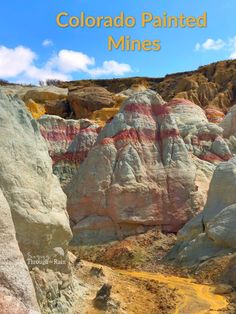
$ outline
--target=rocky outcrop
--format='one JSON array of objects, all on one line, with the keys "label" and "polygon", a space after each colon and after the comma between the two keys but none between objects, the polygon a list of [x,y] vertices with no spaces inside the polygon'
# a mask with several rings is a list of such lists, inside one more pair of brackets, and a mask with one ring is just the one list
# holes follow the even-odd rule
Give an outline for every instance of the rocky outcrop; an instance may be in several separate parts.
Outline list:
[{"label": "rocky outcrop", "polygon": [[16,230],[16,234],[19,246],[30,269],[36,266],[43,269],[50,268],[57,270],[67,271],[67,248],[71,235],[66,209],[66,196],[62,191],[57,178],[52,173],[52,163],[47,150],[47,146],[40,133],[39,127],[37,123],[26,110],[24,103],[17,98],[8,97],[0,93],[0,144],[1,148],[0,153],[0,186],[10,207]]},{"label": "rocky outcrop", "polygon": [[210,64],[199,68],[195,71],[184,72],[180,73],[169,74],[162,78],[153,78],[137,77],[120,79],[104,80],[85,80],[69,82],[61,82],[58,86],[70,88],[81,86],[94,86],[94,85],[106,88],[109,91],[116,94],[131,89],[134,84],[147,87],[157,92],[167,101],[169,101],[173,98],[185,98],[204,108],[213,108],[222,112],[226,113],[231,106],[236,102],[236,60],[228,60]]},{"label": "rocky outcrop", "polygon": [[56,101],[64,99],[66,99],[68,94],[68,90],[66,89],[59,88],[54,86],[46,86],[42,87],[38,87],[28,88],[28,89],[23,96],[22,99],[26,102],[30,99],[38,103],[43,104],[47,103],[49,101]]},{"label": "rocky outcrop", "polygon": [[45,111],[45,113],[49,115],[54,115],[59,116],[63,118],[65,118],[69,117],[72,113],[69,105],[67,100],[57,100],[55,101],[46,101],[48,102],[44,105]]},{"label": "rocky outcrop", "polygon": [[[45,104],[45,109],[47,114],[55,114],[65,118],[72,117],[73,111],[75,119],[84,118],[90,118],[95,111],[99,111],[104,108],[119,108],[116,97],[122,97],[122,99],[132,96],[136,92],[145,91],[146,88],[152,89],[160,94],[167,102],[175,98],[183,98],[191,101],[205,110],[210,122],[217,123],[221,122],[223,116],[236,102],[236,60],[228,60],[214,63],[201,67],[195,71],[170,74],[160,78],[153,78],[137,77],[120,79],[94,80],[84,80],[68,82],[53,82],[59,87],[51,86],[36,87],[12,85],[5,85],[0,87],[8,94],[17,94],[26,102],[30,99],[40,104]],[[97,122],[102,126],[105,124],[104,118],[108,117],[108,120],[113,117],[116,109],[109,111],[101,112],[101,119],[99,119],[99,112],[95,114]]]},{"label": "rocky outcrop", "polygon": [[236,156],[228,161],[218,165],[214,173],[210,186],[207,201],[203,212],[187,223],[178,235],[178,243],[167,256],[168,259],[174,261],[179,264],[192,266],[213,257],[231,252],[235,252],[236,248],[236,235],[235,228],[236,206]]},{"label": "rocky outcrop", "polygon": [[125,90],[120,93],[114,95],[113,97],[115,104],[112,108],[106,107],[99,110],[94,111],[91,115],[90,118],[100,125],[100,126],[104,127],[107,122],[108,124],[119,111],[123,101],[139,92],[141,92],[147,90],[147,86],[137,84],[133,84],[130,89]]},{"label": "rocky outcrop", "polygon": [[224,136],[228,138],[231,136],[236,136],[236,105],[232,106],[229,111],[223,120],[220,124],[220,125],[224,130]]},{"label": "rocky outcrop", "polygon": [[114,107],[110,108],[103,108],[99,110],[93,112],[91,116],[91,120],[94,120],[99,126],[103,127],[112,120],[114,116],[118,113],[120,108],[118,107]]},{"label": "rocky outcrop", "polygon": [[98,125],[86,119],[74,120],[66,120],[56,116],[44,115],[39,121],[41,133],[47,142],[49,153],[53,161],[53,171],[60,180],[62,186],[64,187],[71,179],[78,169],[81,163],[84,161],[95,142],[100,129]]},{"label": "rocky outcrop", "polygon": [[223,138],[223,129],[219,126],[213,123],[208,122],[208,120],[203,109],[195,104],[185,99],[181,99],[175,98],[166,104],[170,111],[173,115],[177,124],[180,134],[184,141],[188,150],[194,155],[200,159],[216,164],[232,157],[231,144]]},{"label": "rocky outcrop", "polygon": [[[181,115],[181,111],[175,110],[173,103],[165,104],[161,97],[153,91],[148,90],[142,93],[138,93],[124,102],[118,114],[101,131],[95,145],[91,150],[67,189],[68,199],[68,210],[72,223],[75,243],[87,243],[105,241],[145,231],[149,226],[158,226],[165,232],[175,232],[198,211],[203,207],[202,186],[204,181],[209,182],[214,166],[191,156],[181,136],[174,116]],[[203,111],[199,121],[207,121]]]},{"label": "rocky outcrop", "polygon": [[0,249],[1,253],[0,258],[0,310],[2,314],[35,313],[35,314],[40,313],[32,281],[27,267],[22,254],[20,250],[16,239],[14,226],[9,205],[0,188],[0,230],[1,234],[0,241]]},{"label": "rocky outcrop", "polygon": [[34,119],[38,119],[46,113],[44,105],[38,104],[31,99],[30,99],[26,102],[26,106],[29,111],[32,115],[32,116]]},{"label": "rocky outcrop", "polygon": [[214,123],[218,124],[222,122],[225,116],[223,112],[213,108],[207,108],[205,111],[208,121]]},{"label": "rocky outcrop", "polygon": [[96,86],[90,86],[92,87],[74,88],[69,91],[68,100],[71,107],[74,112],[76,119],[84,118],[88,118],[91,114],[92,112],[100,109],[106,107],[112,107],[115,103],[112,96],[112,93],[108,92],[105,88]]},{"label": "rocky outcrop", "polygon": [[71,112],[69,105],[67,101],[68,90],[59,88],[54,86],[48,86],[44,87],[38,87],[32,88],[26,91],[22,98],[26,104],[32,115],[35,119],[39,119],[43,114],[47,114],[56,115],[63,117],[68,117]]}]

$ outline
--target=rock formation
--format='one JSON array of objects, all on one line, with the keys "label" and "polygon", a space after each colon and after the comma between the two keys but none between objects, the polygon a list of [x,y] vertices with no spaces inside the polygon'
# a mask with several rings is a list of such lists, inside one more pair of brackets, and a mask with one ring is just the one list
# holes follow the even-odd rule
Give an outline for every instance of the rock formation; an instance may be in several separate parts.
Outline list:
[{"label": "rock formation", "polygon": [[220,111],[225,114],[231,106],[236,102],[236,78],[235,74],[236,64],[236,60],[228,60],[210,64],[199,68],[195,71],[183,72],[181,73],[169,74],[162,78],[149,78],[141,77],[107,80],[92,80],[67,82],[63,82],[58,86],[70,88],[89,86],[100,86],[105,88],[109,91],[116,94],[131,88],[134,85],[142,85],[156,91],[167,101],[169,101],[173,98],[185,98],[204,108],[212,108]]},{"label": "rock formation", "polygon": [[232,158],[231,145],[223,139],[223,128],[213,123],[209,123],[206,116],[204,112],[200,107],[193,103],[188,100],[175,98],[169,102],[166,105],[175,118],[178,128],[188,150],[192,152],[196,156],[201,159],[213,163],[218,163],[222,161]]},{"label": "rock formation", "polygon": [[228,138],[231,136],[236,136],[236,105],[232,106],[229,111],[223,120],[220,124],[220,125],[224,130],[224,136]]},{"label": "rock formation", "polygon": [[186,265],[190,265],[198,264],[210,258],[231,252],[235,252],[236,248],[236,234],[235,229],[236,207],[236,156],[228,161],[218,165],[213,175],[209,190],[207,201],[203,212],[191,220],[179,231],[177,244],[168,255],[167,258],[179,264]]},{"label": "rock formation", "polygon": [[72,89],[69,91],[68,100],[71,107],[74,112],[77,119],[82,118],[88,118],[90,114],[94,111],[98,110],[105,107],[112,107],[115,103],[112,97],[112,94],[109,92],[104,88],[95,86],[90,86],[92,87],[76,88]]},{"label": "rock formation", "polygon": [[44,105],[38,104],[34,101],[31,99],[29,99],[26,103],[26,105],[27,109],[31,112],[32,116],[34,119],[38,119],[46,113]]},{"label": "rock formation", "polygon": [[14,225],[12,220],[10,208],[0,188],[0,230],[1,234],[0,241],[0,249],[1,253],[0,260],[0,310],[2,314],[35,313],[35,314],[40,313],[34,289],[34,287],[22,254],[20,251],[16,238]]},{"label": "rock formation", "polygon": [[60,180],[62,186],[65,186],[71,179],[78,169],[80,165],[87,156],[89,152],[96,140],[98,133],[100,130],[99,126],[86,119],[74,120],[66,120],[56,116],[45,115],[38,120],[40,126],[41,133],[47,142],[49,153],[53,161],[53,170],[54,172]]},{"label": "rock formation", "polygon": [[[16,230],[16,234],[20,249],[25,257],[29,268],[35,267],[35,263],[39,261],[37,265],[40,268],[46,268],[67,270],[67,245],[71,237],[71,233],[65,208],[66,204],[66,197],[62,191],[57,178],[52,173],[52,163],[47,150],[47,146],[42,137],[37,123],[26,110],[23,102],[16,98],[4,96],[1,92],[0,97],[0,131],[1,135],[0,140],[0,169],[1,173],[0,182],[0,187],[10,207]],[[58,259],[58,264],[50,262],[51,258]]]},{"label": "rock formation", "polygon": [[47,103],[49,101],[55,101],[62,100],[67,98],[68,91],[69,90],[60,88],[53,86],[47,86],[43,87],[38,87],[28,88],[28,89],[23,96],[22,99],[26,102],[30,99],[31,99],[38,103],[43,104]]},{"label": "rock formation", "polygon": [[[182,115],[182,111],[186,109],[175,108],[174,103],[165,104],[161,97],[153,91],[148,90],[142,93],[135,94],[122,105],[121,109],[111,122],[106,125],[99,134],[96,144],[91,150],[67,189],[68,199],[68,210],[72,223],[75,243],[86,243],[107,241],[128,235],[142,232],[151,226],[159,226],[163,231],[175,232],[198,211],[202,208],[204,201],[201,192],[207,188],[214,166],[190,155],[179,131],[175,118],[182,116],[186,120],[188,115]],[[194,109],[201,114],[197,118],[205,127],[207,120],[201,108]]]},{"label": "rock formation", "polygon": [[207,108],[205,111],[208,121],[214,123],[218,124],[223,121],[223,120],[225,116],[223,112],[213,108]]}]

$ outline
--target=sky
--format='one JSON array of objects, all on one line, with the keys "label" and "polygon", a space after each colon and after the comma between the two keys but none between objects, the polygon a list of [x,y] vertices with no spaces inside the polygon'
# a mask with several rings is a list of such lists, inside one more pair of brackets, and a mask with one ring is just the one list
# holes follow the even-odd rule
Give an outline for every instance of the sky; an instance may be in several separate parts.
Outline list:
[{"label": "sky", "polygon": [[[47,79],[71,80],[80,79],[124,77],[137,76],[161,77],[171,73],[193,70],[200,66],[221,60],[236,58],[236,9],[235,0],[101,0],[97,1],[92,0],[8,0],[1,3],[0,36],[0,78],[11,82],[36,84]],[[63,11],[68,12],[70,16],[79,16],[82,11],[88,16],[118,16],[122,10],[128,16],[134,16],[137,21],[136,28],[60,28],[56,23],[56,16]],[[174,29],[154,28],[150,23],[146,28],[141,27],[141,13],[147,11],[155,15],[162,15],[165,10],[170,15],[178,15],[182,12],[186,15],[200,16],[206,10],[208,18],[208,26],[204,28],[180,28]],[[117,40],[124,35],[129,35],[131,39],[150,40],[161,40],[161,51],[123,51],[119,49],[107,50],[107,41],[110,34]]]}]

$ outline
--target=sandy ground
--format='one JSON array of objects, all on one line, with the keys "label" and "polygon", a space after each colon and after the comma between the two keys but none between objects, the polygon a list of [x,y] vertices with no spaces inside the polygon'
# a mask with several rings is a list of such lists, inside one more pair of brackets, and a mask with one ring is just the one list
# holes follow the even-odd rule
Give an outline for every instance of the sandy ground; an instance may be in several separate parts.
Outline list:
[{"label": "sandy ground", "polygon": [[[73,313],[80,314],[101,314],[105,313],[118,314],[199,314],[235,313],[230,310],[227,296],[215,294],[215,287],[212,285],[200,284],[196,281],[190,278],[185,278],[177,276],[157,273],[112,269],[108,267],[84,261],[79,261],[75,267],[75,275],[83,283],[87,283],[84,287],[84,293],[77,300]],[[107,306],[104,310],[96,308],[94,301],[98,290],[102,287],[104,283],[112,285],[110,298]]]},{"label": "sandy ground", "polygon": [[217,295],[214,293],[215,287],[211,286],[194,283],[191,279],[178,277],[174,276],[169,276],[156,273],[123,271],[119,271],[125,276],[134,276],[135,278],[144,279],[154,280],[160,283],[165,283],[169,287],[176,290],[176,291],[180,297],[176,305],[175,314],[204,314],[209,313],[214,314],[219,313],[223,310],[227,310],[228,304],[226,297],[221,295]]},{"label": "sandy ground", "polygon": [[[89,286],[85,297],[86,301],[83,306],[83,312],[80,310],[77,314],[97,314],[99,313],[136,314],[213,314],[219,313],[236,314],[236,304],[229,302],[233,300],[230,294],[222,295],[218,295],[214,293],[215,287],[221,280],[220,278],[224,269],[228,263],[229,258],[223,258],[209,262],[194,270],[179,268],[163,264],[162,258],[166,253],[174,244],[176,240],[175,235],[164,235],[156,230],[152,230],[146,234],[130,237],[119,242],[114,242],[99,246],[81,247],[76,249],[72,249],[76,256],[91,261],[87,262],[81,261],[76,268],[76,275],[84,282],[88,283]],[[111,305],[107,311],[100,311],[94,307],[93,300],[104,282],[112,285]],[[90,270],[93,267],[101,269],[104,275],[96,277],[91,275]],[[236,302],[236,292],[232,292],[232,294]]]},{"label": "sandy ground", "polygon": [[[129,275],[124,275],[107,267],[83,261],[80,261],[75,268],[75,274],[81,281],[86,283],[86,291],[82,297],[83,298],[78,298],[74,313],[79,314],[99,314],[103,313],[126,314],[142,314],[146,313],[151,314],[170,314],[174,313],[179,297],[174,288],[168,287],[167,283],[162,283],[156,280],[152,280],[143,278],[136,278]],[[104,283],[108,283],[112,286],[110,300],[106,310],[97,309],[94,305],[94,299],[98,290],[102,287]],[[93,274],[92,269],[101,269],[101,274],[97,276]]]}]

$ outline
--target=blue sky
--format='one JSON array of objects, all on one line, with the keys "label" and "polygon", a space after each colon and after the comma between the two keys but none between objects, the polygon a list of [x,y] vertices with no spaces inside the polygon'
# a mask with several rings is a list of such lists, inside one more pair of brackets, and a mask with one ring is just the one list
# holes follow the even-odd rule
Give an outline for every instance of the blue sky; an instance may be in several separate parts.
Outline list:
[{"label": "blue sky", "polygon": [[[195,69],[199,66],[223,59],[236,58],[236,9],[235,0],[112,0],[102,0],[98,1],[90,0],[8,0],[1,3],[0,36],[0,77],[15,82],[30,82],[34,83],[49,78],[70,79],[124,77],[131,76],[142,76],[159,77],[170,73]],[[135,16],[137,20],[137,26],[131,29],[125,28],[120,29],[98,28],[72,28],[62,29],[57,26],[55,21],[57,14],[66,10],[69,14],[79,16],[81,11],[93,16],[106,15],[117,16],[122,10],[127,15]],[[200,16],[205,10],[208,14],[208,27],[200,29],[157,29],[150,26],[144,28],[140,27],[140,19],[142,11],[148,11],[156,15],[162,15],[164,10],[170,15],[176,15],[180,14]],[[117,39],[123,35],[130,35],[132,39],[149,40],[161,39],[161,51],[144,52],[146,51],[124,52],[120,50],[107,51],[107,38],[111,34]]]}]

